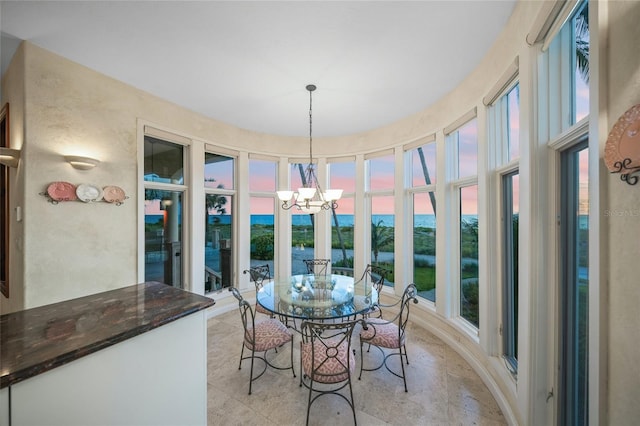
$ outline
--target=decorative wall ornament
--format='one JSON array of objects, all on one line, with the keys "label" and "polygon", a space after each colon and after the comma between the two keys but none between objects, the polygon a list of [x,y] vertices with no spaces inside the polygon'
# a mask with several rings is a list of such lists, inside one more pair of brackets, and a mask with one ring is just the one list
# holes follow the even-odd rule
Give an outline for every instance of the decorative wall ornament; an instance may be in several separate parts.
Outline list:
[{"label": "decorative wall ornament", "polygon": [[611,173],[621,173],[620,179],[630,185],[635,185],[638,181],[638,174],[640,174],[640,103],[628,109],[617,121],[612,128],[608,136],[605,147],[604,160],[607,167]]}]

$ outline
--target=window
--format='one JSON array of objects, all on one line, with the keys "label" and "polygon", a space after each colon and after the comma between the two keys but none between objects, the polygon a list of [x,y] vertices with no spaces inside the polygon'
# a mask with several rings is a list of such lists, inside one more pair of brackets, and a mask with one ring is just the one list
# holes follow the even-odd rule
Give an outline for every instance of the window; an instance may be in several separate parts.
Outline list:
[{"label": "window", "polygon": [[436,171],[436,145],[434,141],[415,148],[408,151],[411,163],[411,188],[413,212],[413,236],[412,240],[413,264],[413,281],[416,285],[419,295],[433,302],[437,301],[435,292],[436,284],[436,207],[435,191]]},{"label": "window", "polygon": [[502,284],[502,351],[508,367],[512,374],[517,374],[518,361],[518,299],[519,295],[518,278],[518,252],[519,200],[519,176],[517,172],[512,172],[502,176],[502,259],[503,263]]},{"label": "window", "polygon": [[332,213],[331,224],[332,222],[331,239],[331,267],[333,272],[348,275],[353,275],[354,224],[355,167],[355,163],[352,161],[348,162],[337,162],[329,164],[330,180],[330,188],[343,188],[343,196],[338,202],[338,208]]},{"label": "window", "polygon": [[458,249],[459,301],[458,310],[459,316],[474,326],[479,328],[479,299],[478,230],[479,222],[478,218],[477,149],[478,144],[477,119],[475,116],[447,135],[447,153],[455,160],[449,163],[455,167],[448,174],[452,179],[452,187],[457,193],[457,197]]},{"label": "window", "polygon": [[519,101],[520,103],[520,87],[517,83],[505,96],[504,100],[501,102],[506,102],[506,118],[508,130],[507,135],[508,141],[507,145],[508,153],[507,157],[509,162],[520,157],[520,151],[519,133],[520,127],[519,125],[520,119],[519,115],[520,111]]},{"label": "window", "polygon": [[567,29],[572,31],[572,59],[574,74],[572,80],[573,103],[572,107],[574,124],[589,114],[589,57],[590,45],[588,7],[588,1],[583,1],[578,8],[571,21],[571,25]]},{"label": "window", "polygon": [[275,205],[274,192],[276,188],[276,175],[277,165],[275,161],[249,159],[249,166],[250,216],[250,265],[269,264],[271,273],[275,273],[274,263],[275,245]]},{"label": "window", "polygon": [[307,269],[303,259],[316,258],[314,248],[315,242],[314,238],[315,220],[314,215],[305,213],[294,208],[291,211],[291,229],[292,241],[291,262],[292,274],[301,274],[306,273]]},{"label": "window", "polygon": [[516,81],[508,86],[500,98],[491,105],[488,112],[489,125],[489,150],[493,155],[488,156],[493,160],[490,166],[499,172],[501,201],[498,206],[488,206],[493,216],[500,219],[500,223],[496,221],[488,224],[501,236],[496,241],[500,255],[494,260],[502,269],[497,290],[501,292],[500,317],[501,315],[500,329],[502,352],[507,368],[513,376],[517,378],[518,358],[518,299],[519,295],[518,278],[518,266],[519,186],[519,172],[518,163],[520,147],[519,142],[519,110],[519,83]]},{"label": "window", "polygon": [[589,278],[588,251],[589,251],[588,228],[589,201],[588,194],[588,141],[583,141],[561,153],[561,177],[562,181],[561,194],[561,276],[560,300],[561,333],[560,386],[559,423],[567,425],[589,425],[588,412],[588,333],[589,327],[588,316],[589,302],[588,298]]},{"label": "window", "polygon": [[395,200],[393,195],[395,166],[394,155],[390,154],[384,156],[376,157],[366,160],[368,173],[368,196],[370,200],[370,247],[371,263],[386,268],[391,272],[389,278],[385,280],[385,285],[394,286],[394,264]]},{"label": "window", "polygon": [[185,229],[183,204],[186,187],[184,183],[184,159],[186,150],[185,146],[148,136],[144,136],[144,177],[145,199],[144,203],[145,243],[145,281],[159,281],[177,287],[184,288],[183,269],[183,233]]},{"label": "window", "polygon": [[455,151],[457,162],[457,178],[463,178],[477,175],[477,155],[478,151],[477,142],[477,120],[473,119],[449,135],[449,143],[453,143],[456,147]]},{"label": "window", "polygon": [[206,152],[204,168],[205,206],[205,244],[204,248],[205,260],[205,291],[217,290],[232,286],[233,270],[233,258],[232,254],[234,221],[233,209],[234,169],[235,158],[222,155]]},{"label": "window", "polygon": [[459,188],[460,202],[460,238],[459,243],[460,255],[460,316],[475,326],[479,328],[479,296],[478,251],[478,185],[472,185]]},{"label": "window", "polygon": [[590,40],[588,22],[588,1],[581,1],[577,5],[570,18],[561,28],[539,60],[540,96],[547,102],[541,102],[538,111],[541,123],[548,123],[548,129],[542,129],[548,132],[549,140],[563,133],[576,123],[588,115],[589,111],[589,58]]}]

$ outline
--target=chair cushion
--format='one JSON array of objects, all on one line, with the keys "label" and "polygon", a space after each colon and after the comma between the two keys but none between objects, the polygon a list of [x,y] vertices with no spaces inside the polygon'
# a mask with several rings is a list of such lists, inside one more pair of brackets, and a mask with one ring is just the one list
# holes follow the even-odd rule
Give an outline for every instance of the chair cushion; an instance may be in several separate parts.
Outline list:
[{"label": "chair cushion", "polygon": [[255,310],[256,312],[268,315],[272,315],[272,313],[266,309],[261,305],[258,303],[256,303],[255,308]]},{"label": "chair cushion", "polygon": [[[287,342],[291,341],[293,337],[291,331],[277,319],[271,318],[255,323],[255,348],[253,348],[256,352],[263,352],[278,347]],[[245,338],[245,344],[247,348],[252,349],[252,346],[250,339]],[[248,328],[247,335],[250,336],[252,330]]]},{"label": "chair cushion", "polygon": [[[331,346],[327,347],[322,343],[317,341],[313,344],[315,347],[315,362],[313,365],[316,369],[313,380],[322,383],[338,383],[347,380],[350,374],[355,368],[355,355],[349,349],[347,342],[342,343],[336,347],[337,351]],[[311,377],[312,368],[312,343],[303,343],[301,346],[301,362],[303,371],[307,376]],[[349,358],[349,365],[347,362],[347,355]],[[347,364],[350,368],[350,371],[347,370]]]},{"label": "chair cushion", "polygon": [[399,341],[399,332],[398,327],[395,323],[391,323],[379,318],[373,318],[366,321],[367,326],[366,330],[363,328],[360,334],[360,338],[362,342],[371,344],[377,346],[393,349],[396,349],[405,344],[404,332],[402,337],[402,341]]}]

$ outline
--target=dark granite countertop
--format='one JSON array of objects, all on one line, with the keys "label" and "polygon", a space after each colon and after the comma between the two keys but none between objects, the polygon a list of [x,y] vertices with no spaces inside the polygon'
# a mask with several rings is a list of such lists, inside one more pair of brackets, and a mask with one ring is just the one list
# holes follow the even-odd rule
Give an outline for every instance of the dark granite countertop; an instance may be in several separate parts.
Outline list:
[{"label": "dark granite countertop", "polygon": [[0,388],[4,388],[80,358],[183,317],[214,305],[215,300],[157,282],[147,282],[131,286],[0,316]]}]

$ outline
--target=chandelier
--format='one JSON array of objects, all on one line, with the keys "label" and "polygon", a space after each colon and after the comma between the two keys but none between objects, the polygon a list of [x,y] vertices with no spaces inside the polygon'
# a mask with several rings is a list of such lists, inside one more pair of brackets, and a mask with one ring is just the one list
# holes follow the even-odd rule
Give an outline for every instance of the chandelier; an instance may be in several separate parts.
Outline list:
[{"label": "chandelier", "polygon": [[297,189],[297,192],[287,190],[277,191],[278,198],[282,201],[282,208],[288,210],[295,206],[299,210],[309,214],[313,214],[323,210],[333,209],[338,208],[337,201],[342,196],[343,189],[330,189],[323,191],[318,181],[314,168],[312,150],[312,92],[317,89],[314,84],[310,84],[305,87],[309,92],[309,162],[303,174],[302,179],[303,187]]}]

